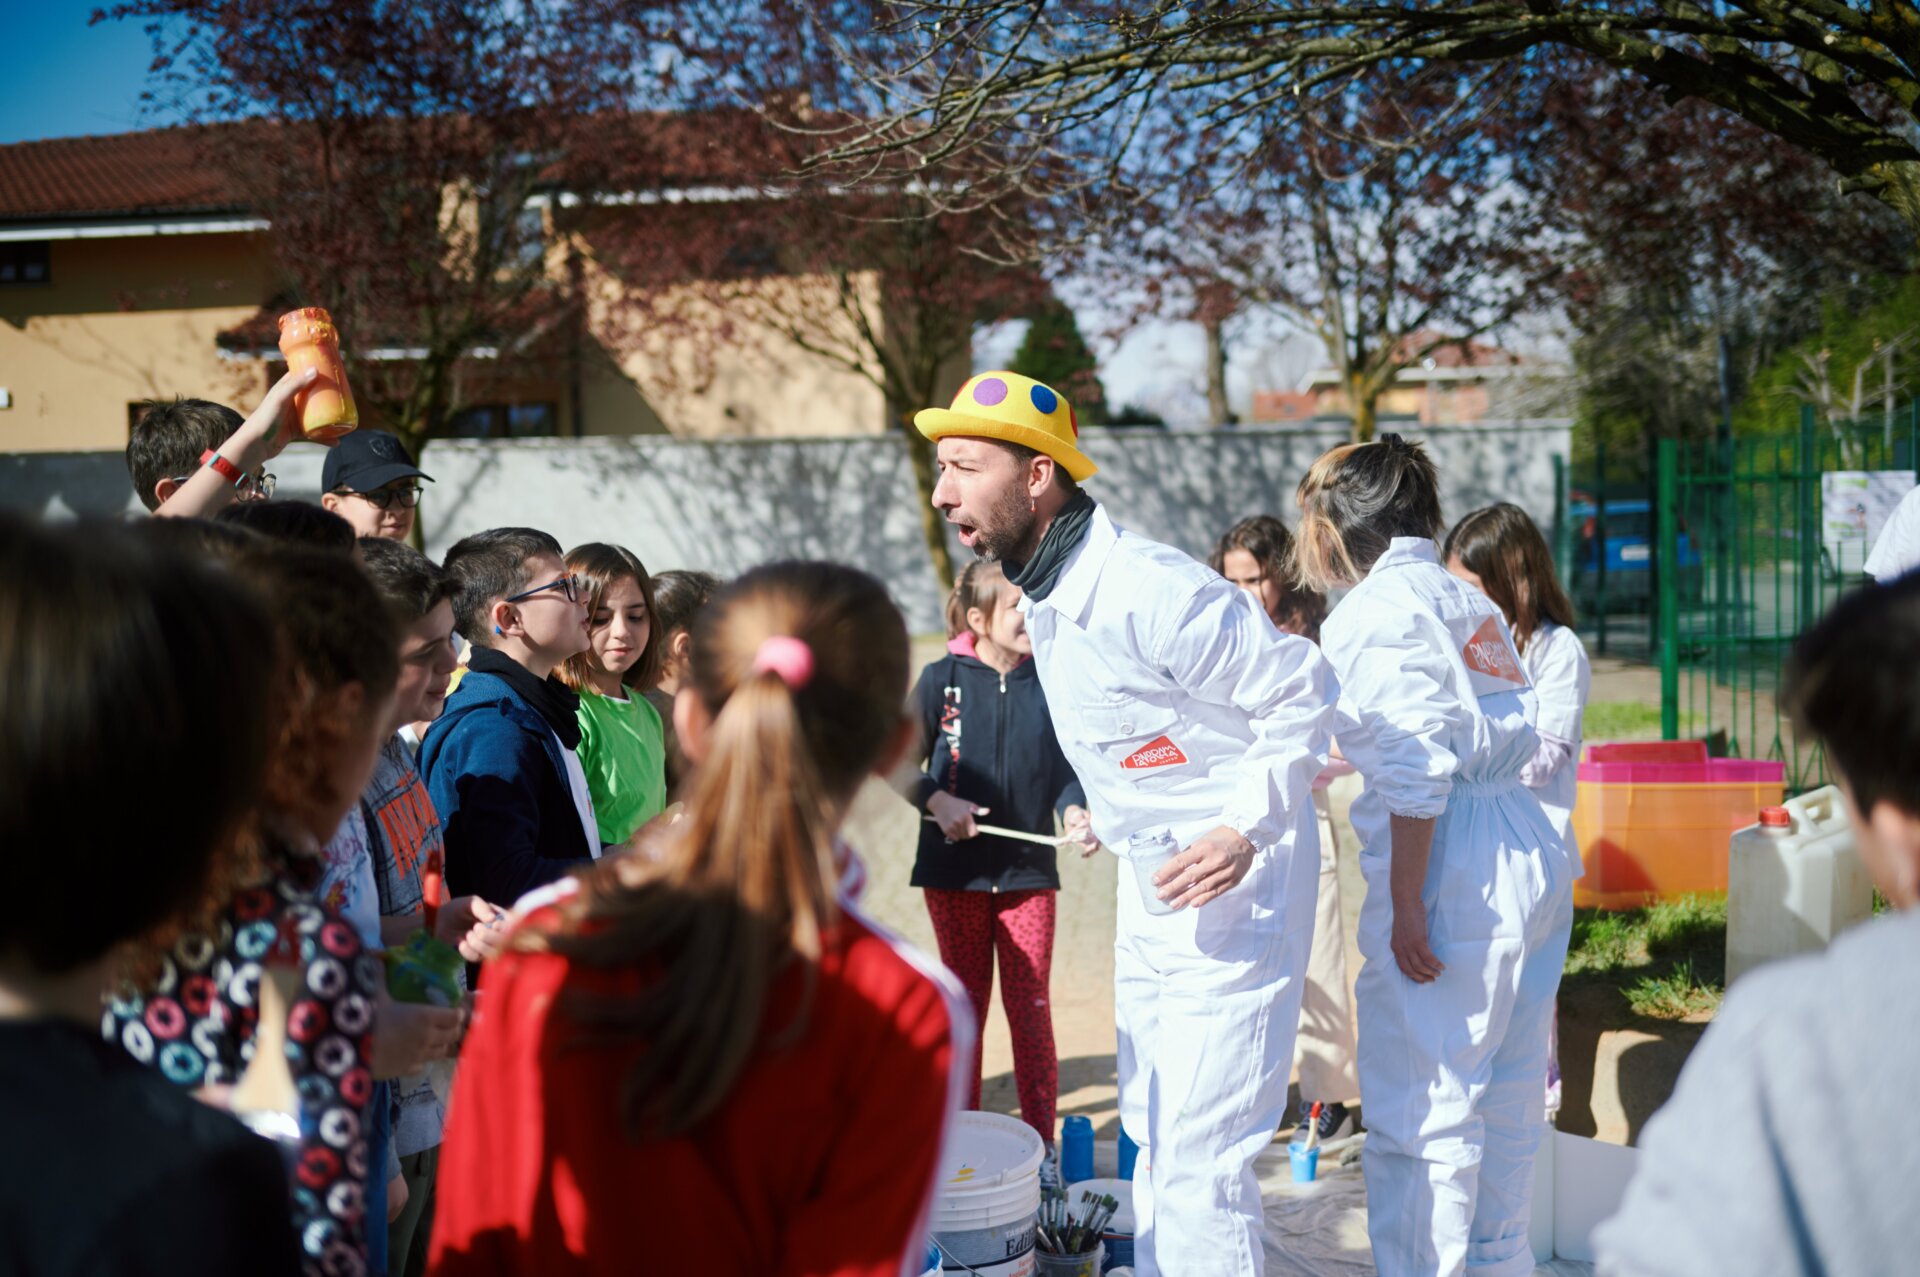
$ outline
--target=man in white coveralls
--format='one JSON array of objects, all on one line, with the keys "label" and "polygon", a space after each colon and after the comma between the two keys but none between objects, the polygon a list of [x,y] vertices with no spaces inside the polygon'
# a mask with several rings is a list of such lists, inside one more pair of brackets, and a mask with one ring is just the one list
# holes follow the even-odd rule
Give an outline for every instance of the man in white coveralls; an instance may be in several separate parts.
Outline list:
[{"label": "man in white coveralls", "polygon": [[1315,904],[1320,855],[1310,785],[1326,761],[1337,688],[1329,666],[1311,642],[1279,633],[1252,597],[1185,555],[1119,528],[1077,485],[1097,469],[1079,449],[1073,408],[1051,388],[1011,372],[989,372],[970,379],[949,408],[920,411],[915,425],[936,443],[940,475],[932,500],[976,555],[1001,562],[1019,587],[1038,672],[1062,747],[1087,791],[1094,834],[1124,859],[1143,863],[1171,838],[1181,852],[1151,876],[1120,867],[1116,948],[1116,1009],[1121,1120],[1142,1149],[1134,1183],[1137,1272],[1145,1277],[1256,1277],[1263,1271],[1263,1215],[1253,1164],[1283,1120]]}]

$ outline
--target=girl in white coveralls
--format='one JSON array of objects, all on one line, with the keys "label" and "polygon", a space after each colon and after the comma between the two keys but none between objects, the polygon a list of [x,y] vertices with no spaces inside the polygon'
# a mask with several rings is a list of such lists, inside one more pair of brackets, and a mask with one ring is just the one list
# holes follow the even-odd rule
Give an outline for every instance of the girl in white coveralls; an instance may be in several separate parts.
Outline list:
[{"label": "girl in white coveralls", "polygon": [[1376,442],[1335,448],[1318,461],[1300,485],[1299,568],[1308,585],[1353,587],[1323,627],[1323,648],[1341,680],[1336,739],[1367,785],[1352,811],[1368,890],[1358,933],[1364,964],[1357,985],[1360,1073],[1369,1130],[1364,1162],[1372,1252],[1381,1277],[1471,1273],[1507,1277],[1533,1271],[1528,1235],[1533,1160],[1543,1131],[1547,1033],[1571,929],[1571,867],[1564,843],[1521,775],[1538,750],[1529,680],[1497,605],[1443,568],[1435,541],[1442,528],[1435,469],[1421,448],[1388,434]]}]

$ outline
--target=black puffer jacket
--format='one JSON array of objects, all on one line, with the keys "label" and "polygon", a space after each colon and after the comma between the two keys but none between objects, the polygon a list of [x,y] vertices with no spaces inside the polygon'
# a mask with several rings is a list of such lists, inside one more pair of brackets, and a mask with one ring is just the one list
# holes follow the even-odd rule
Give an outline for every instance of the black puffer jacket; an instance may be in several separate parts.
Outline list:
[{"label": "black puffer jacket", "polygon": [[[1027,660],[1004,676],[973,655],[972,635],[964,635],[950,643],[949,656],[925,668],[913,693],[929,753],[916,797],[923,816],[931,796],[940,789],[990,810],[982,822],[1052,836],[1055,815],[1074,805],[1085,805],[1084,794],[1058,743],[1035,667]],[[1054,849],[985,834],[965,842],[949,843],[937,824],[923,823],[911,886],[949,890],[1006,891],[1060,888]]]}]

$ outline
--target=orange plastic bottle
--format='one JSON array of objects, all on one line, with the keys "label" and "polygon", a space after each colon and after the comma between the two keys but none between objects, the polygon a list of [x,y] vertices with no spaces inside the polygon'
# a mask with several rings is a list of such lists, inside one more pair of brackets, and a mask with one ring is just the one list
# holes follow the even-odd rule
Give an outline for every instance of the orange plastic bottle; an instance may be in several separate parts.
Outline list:
[{"label": "orange plastic bottle", "polygon": [[295,404],[305,439],[326,444],[357,428],[358,416],[340,353],[338,333],[327,310],[315,307],[295,310],[279,317],[279,347],[288,364],[290,372],[298,373],[310,367],[319,369],[320,377],[312,386],[296,395]]}]

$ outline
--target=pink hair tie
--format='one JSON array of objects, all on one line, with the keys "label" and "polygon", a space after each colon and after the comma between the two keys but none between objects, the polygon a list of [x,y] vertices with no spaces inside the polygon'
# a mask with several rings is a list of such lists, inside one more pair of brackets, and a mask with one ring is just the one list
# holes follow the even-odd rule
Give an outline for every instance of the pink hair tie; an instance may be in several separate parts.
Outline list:
[{"label": "pink hair tie", "polygon": [[773,672],[793,691],[799,691],[809,684],[813,676],[815,665],[813,653],[807,644],[798,638],[787,636],[771,636],[764,640],[757,651],[752,668],[754,673]]}]

